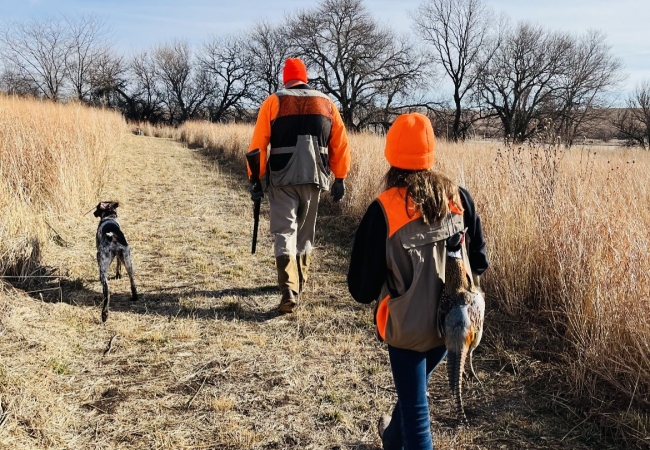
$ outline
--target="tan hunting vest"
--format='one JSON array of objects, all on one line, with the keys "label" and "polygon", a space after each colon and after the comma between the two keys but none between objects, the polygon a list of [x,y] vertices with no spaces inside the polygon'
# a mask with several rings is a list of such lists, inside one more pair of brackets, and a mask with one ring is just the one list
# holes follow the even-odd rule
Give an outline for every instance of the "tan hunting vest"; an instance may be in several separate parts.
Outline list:
[{"label": "tan hunting vest", "polygon": [[[392,188],[382,193],[378,198],[385,214],[388,230],[386,253],[388,274],[379,298],[375,315],[375,320],[379,337],[394,347],[423,352],[444,344],[444,338],[439,335],[437,324],[438,304],[444,281],[446,254],[446,239],[464,229],[462,210],[451,203],[452,213],[437,223],[425,224],[420,213],[416,211],[413,205],[406,211],[405,190],[401,188]],[[463,245],[463,256],[467,267],[469,268],[467,253]]]}]

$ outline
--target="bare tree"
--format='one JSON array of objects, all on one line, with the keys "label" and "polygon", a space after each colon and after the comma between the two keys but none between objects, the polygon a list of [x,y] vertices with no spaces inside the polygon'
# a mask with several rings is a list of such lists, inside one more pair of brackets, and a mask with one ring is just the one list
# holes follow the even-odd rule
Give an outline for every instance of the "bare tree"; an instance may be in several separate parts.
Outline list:
[{"label": "bare tree", "polygon": [[604,33],[596,31],[590,31],[585,35],[574,41],[568,54],[568,59],[565,73],[559,75],[560,80],[555,102],[557,108],[554,112],[556,131],[567,147],[573,145],[576,135],[581,131],[581,127],[588,121],[602,115],[602,113],[607,106],[607,95],[610,89],[615,86],[620,79],[621,62],[611,54],[611,48],[606,42],[606,37]]},{"label": "bare tree", "polygon": [[0,51],[11,71],[14,80],[34,88],[44,97],[55,101],[62,98],[67,72],[66,62],[70,51],[67,25],[65,19],[48,19],[37,21],[32,21],[24,23],[12,22],[5,25],[0,33]]},{"label": "bare tree", "polygon": [[131,88],[135,85],[135,78],[129,65],[123,56],[115,54],[111,52],[106,52],[95,58],[88,74],[89,82],[91,88],[88,94],[88,102],[92,104],[121,110],[127,119],[142,120],[139,116],[138,98],[131,92]]},{"label": "bare tree", "polygon": [[148,52],[141,52],[131,58],[129,69],[130,78],[132,81],[131,88],[128,95],[124,90],[123,96],[128,104],[131,116],[130,118],[136,120],[148,121],[152,123],[156,123],[162,121],[164,117],[162,88],[158,86],[157,66],[154,57]]},{"label": "bare tree", "polygon": [[631,142],[635,142],[645,149],[650,148],[650,80],[646,79],[637,85],[633,93],[628,97],[627,104],[627,108],[620,110],[614,122],[614,124],[621,136]]},{"label": "bare tree", "polygon": [[213,91],[208,108],[211,121],[218,122],[230,117],[243,115],[246,108],[246,101],[251,98],[252,88],[257,79],[254,69],[254,59],[249,47],[245,36],[232,35],[224,37],[214,37],[204,44],[198,58],[201,69],[210,76]]},{"label": "bare tree", "polygon": [[66,72],[76,98],[81,101],[89,101],[88,97],[92,89],[91,80],[91,73],[95,64],[102,64],[98,61],[104,57],[110,52],[110,44],[108,40],[108,30],[102,20],[92,16],[82,16],[76,19],[65,19],[68,28],[69,50],[65,61],[66,67]]},{"label": "bare tree", "polygon": [[494,37],[491,32],[496,25],[494,14],[485,4],[483,0],[425,0],[412,15],[418,35],[433,48],[432,57],[437,64],[441,65],[453,84],[454,113],[451,136],[454,141],[465,138],[468,130],[479,116],[472,114],[463,121],[463,115],[465,108],[464,102],[476,85],[478,77],[478,65],[489,63],[492,53],[497,47],[494,42],[488,45],[488,41]]},{"label": "bare tree", "polygon": [[253,71],[258,81],[259,89],[253,89],[253,95],[257,101],[261,101],[267,96],[275,92],[281,88],[281,76],[284,62],[289,55],[289,44],[287,38],[287,31],[284,25],[279,25],[275,26],[266,21],[262,21],[257,23],[249,33],[247,47],[253,58]]},{"label": "bare tree", "polygon": [[156,67],[156,74],[162,88],[163,100],[168,110],[170,123],[181,123],[191,118],[197,117],[203,105],[208,99],[211,93],[210,77],[195,64],[189,44],[185,41],[175,41],[168,44],[163,44],[154,49],[153,56]]},{"label": "bare tree", "polygon": [[118,56],[108,52],[97,58],[89,68],[87,76],[89,80],[90,89],[88,93],[88,102],[95,105],[108,106],[114,106],[110,99],[114,95],[119,95],[119,90],[123,90],[128,83],[126,76],[127,71],[127,67],[122,56]]},{"label": "bare tree", "polygon": [[1,91],[15,95],[36,97],[42,94],[38,86],[31,78],[27,78],[22,75],[20,70],[9,64],[5,63],[0,76]]},{"label": "bare tree", "polygon": [[554,110],[553,103],[560,90],[560,75],[567,72],[568,56],[573,45],[570,36],[556,32],[547,32],[539,26],[526,23],[521,23],[513,30],[507,32],[502,43],[497,49],[490,60],[481,65],[477,84],[475,90],[477,101],[486,103],[500,120],[504,135],[516,142],[522,142],[532,136],[536,130],[534,125],[546,118],[543,111]]},{"label": "bare tree", "polygon": [[298,13],[288,18],[289,36],[294,54],[302,56],[314,75],[310,81],[335,98],[339,105],[342,118],[347,127],[358,130],[376,119],[376,111],[385,109],[390,103],[392,108],[403,106],[396,103],[397,96],[383,90],[390,85],[394,94],[412,92],[417,88],[427,64],[407,39],[398,39],[389,28],[380,26],[371,16],[361,0],[323,0],[315,8]]}]

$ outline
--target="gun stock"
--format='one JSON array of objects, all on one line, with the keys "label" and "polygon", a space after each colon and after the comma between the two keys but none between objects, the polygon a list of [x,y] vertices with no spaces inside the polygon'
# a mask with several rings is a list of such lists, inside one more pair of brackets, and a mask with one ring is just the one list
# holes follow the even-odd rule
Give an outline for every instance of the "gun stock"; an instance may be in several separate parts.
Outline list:
[{"label": "gun stock", "polygon": [[246,157],[249,169],[251,173],[250,180],[254,182],[259,181],[260,165],[260,149],[256,149],[246,153]]}]

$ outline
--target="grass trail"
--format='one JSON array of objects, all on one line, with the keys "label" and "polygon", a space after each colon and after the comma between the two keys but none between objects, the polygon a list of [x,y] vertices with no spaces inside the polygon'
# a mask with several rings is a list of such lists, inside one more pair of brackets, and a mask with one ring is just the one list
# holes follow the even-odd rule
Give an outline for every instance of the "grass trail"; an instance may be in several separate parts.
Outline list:
[{"label": "grass trail", "polygon": [[[375,423],[380,414],[388,412],[395,399],[386,351],[375,339],[370,308],[355,304],[346,289],[347,249],[355,226],[331,211],[322,211],[317,232],[316,260],[302,302],[295,315],[279,316],[273,311],[279,300],[264,201],[257,254],[250,255],[252,211],[241,169],[219,161],[209,161],[200,153],[170,140],[130,135],[100,200],[119,199],[118,218],[131,246],[140,302],[130,302],[128,279],[111,280],[111,315],[106,325],[100,322],[101,287],[98,280],[94,241],[97,219],[84,211],[56,225],[61,245],[50,244],[43,254],[50,273],[65,275],[60,282],[17,288],[5,286],[0,293],[0,449],[380,449]],[[582,417],[575,417],[557,401],[537,395],[536,386],[550,382],[543,362],[517,353],[495,331],[498,316],[488,312],[484,340],[473,361],[483,386],[469,379],[463,386],[470,427],[456,429],[444,365],[437,370],[431,382],[430,397],[435,445],[439,449],[488,449],[611,448]]]}]

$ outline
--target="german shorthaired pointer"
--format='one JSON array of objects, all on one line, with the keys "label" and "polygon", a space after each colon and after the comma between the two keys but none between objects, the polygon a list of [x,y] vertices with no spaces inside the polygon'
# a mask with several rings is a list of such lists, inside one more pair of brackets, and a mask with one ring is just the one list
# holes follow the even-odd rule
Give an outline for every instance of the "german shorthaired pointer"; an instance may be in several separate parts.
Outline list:
[{"label": "german shorthaired pointer", "polygon": [[128,244],[117,220],[116,208],[119,206],[119,202],[107,201],[103,201],[98,204],[94,213],[94,217],[99,217],[100,221],[98,226],[96,235],[97,257],[100,279],[103,290],[102,322],[107,321],[109,307],[110,297],[107,271],[113,259],[117,257],[117,264],[116,279],[121,278],[121,265],[124,264],[129,275],[132,295],[132,300],[136,301],[138,298],[133,276],[133,270],[130,255],[130,249]]}]

